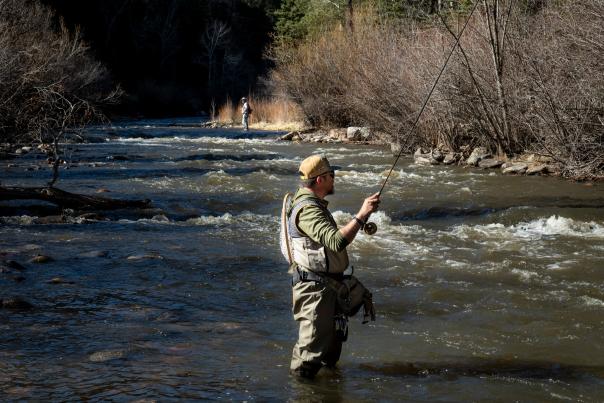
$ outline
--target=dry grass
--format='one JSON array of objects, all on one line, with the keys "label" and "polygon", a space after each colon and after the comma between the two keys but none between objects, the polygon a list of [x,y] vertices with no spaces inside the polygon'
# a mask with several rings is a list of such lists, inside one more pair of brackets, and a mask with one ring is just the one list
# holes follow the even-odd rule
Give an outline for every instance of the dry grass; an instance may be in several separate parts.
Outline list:
[{"label": "dry grass", "polygon": [[[249,96],[249,103],[252,109],[252,113],[250,116],[250,127],[267,130],[297,130],[304,126],[301,109],[294,103],[285,99],[256,97]],[[240,105],[236,105],[229,98],[225,103],[218,108],[218,112],[214,119],[222,123],[237,124],[241,121],[241,114]]]}]

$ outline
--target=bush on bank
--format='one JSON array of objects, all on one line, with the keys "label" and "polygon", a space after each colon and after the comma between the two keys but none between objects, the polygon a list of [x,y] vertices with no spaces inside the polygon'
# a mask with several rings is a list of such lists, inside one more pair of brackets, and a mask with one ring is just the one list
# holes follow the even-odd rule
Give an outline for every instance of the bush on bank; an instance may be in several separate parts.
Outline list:
[{"label": "bush on bank", "polygon": [[0,4],[0,144],[56,143],[66,131],[80,127],[100,116],[98,105],[111,102],[119,96],[120,91],[113,88],[107,70],[93,58],[77,32],[71,34],[62,23],[57,24],[52,11],[35,1],[23,0],[2,0]]},{"label": "bush on bank", "polygon": [[391,141],[400,143],[407,151],[422,146],[432,148],[439,147],[459,151],[461,147],[482,145],[502,156],[511,156],[526,152],[540,154],[559,163],[565,176],[575,178],[602,176],[604,172],[604,66],[601,62],[604,51],[604,0],[581,0],[574,2],[552,3],[538,9],[521,8],[508,1],[497,1],[499,9],[495,10],[495,1],[485,1],[478,7],[413,136],[407,134],[467,15],[447,13],[429,23],[412,20],[387,20],[371,9],[355,10],[353,30],[343,24],[325,33],[308,37],[297,46],[281,46],[275,50],[277,66],[272,75],[273,84],[297,102],[310,124],[328,126],[369,125],[389,134]]}]

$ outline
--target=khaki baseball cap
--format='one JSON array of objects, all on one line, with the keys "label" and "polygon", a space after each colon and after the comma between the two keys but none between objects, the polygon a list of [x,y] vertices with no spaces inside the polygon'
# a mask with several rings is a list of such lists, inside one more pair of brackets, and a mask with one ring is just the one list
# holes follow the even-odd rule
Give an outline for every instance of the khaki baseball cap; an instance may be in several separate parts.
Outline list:
[{"label": "khaki baseball cap", "polygon": [[300,179],[305,180],[312,179],[329,172],[333,172],[340,167],[335,166],[331,166],[327,158],[323,155],[312,155],[301,162],[299,169]]}]

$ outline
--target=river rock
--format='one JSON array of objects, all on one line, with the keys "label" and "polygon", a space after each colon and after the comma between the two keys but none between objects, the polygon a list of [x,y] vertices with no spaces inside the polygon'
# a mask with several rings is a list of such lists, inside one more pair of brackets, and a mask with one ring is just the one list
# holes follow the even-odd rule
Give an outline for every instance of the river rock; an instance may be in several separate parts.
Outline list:
[{"label": "river rock", "polygon": [[502,167],[502,173],[505,174],[516,174],[520,175],[525,173],[528,167],[528,165],[523,163],[512,163],[510,164],[504,164]]},{"label": "river rock", "polygon": [[74,282],[72,281],[66,280],[60,277],[56,277],[49,280],[48,279],[47,283],[52,284],[74,284]]},{"label": "river rock", "polygon": [[97,258],[106,257],[110,254],[106,251],[102,251],[98,250],[99,251],[92,251],[83,253],[77,256],[87,258]]},{"label": "river rock", "polygon": [[434,160],[440,163],[441,162],[443,162],[445,157],[443,153],[439,150],[437,149],[435,149],[431,151],[431,155]]},{"label": "river rock", "polygon": [[106,158],[107,160],[122,161],[127,161],[131,160],[131,158],[127,156],[119,155],[115,155],[111,156],[107,156]]},{"label": "river rock", "polygon": [[350,141],[367,141],[371,136],[371,130],[367,127],[348,127],[346,130],[346,139]]},{"label": "river rock", "polygon": [[447,165],[451,165],[457,163],[461,157],[460,154],[456,153],[450,153],[446,154],[443,160],[443,164]]},{"label": "river rock", "polygon": [[482,160],[478,163],[478,167],[486,169],[495,168],[501,167],[504,163],[505,162],[497,159],[489,158],[487,158]]},{"label": "river rock", "polygon": [[328,135],[331,139],[335,140],[339,140],[342,141],[347,140],[347,129],[345,128],[335,128],[337,129],[333,129],[329,130]]},{"label": "river rock", "polygon": [[54,259],[48,256],[44,255],[37,255],[28,262],[33,263],[39,264],[48,263],[54,261]]},{"label": "river rock", "polygon": [[526,169],[526,175],[530,175],[545,174],[548,172],[548,166],[544,164],[533,166],[532,166]]},{"label": "river rock", "polygon": [[421,147],[419,148],[418,148],[414,154],[414,161],[416,164],[429,165],[437,165],[440,163],[435,159],[433,158],[431,153],[424,153],[424,152]]},{"label": "river rock", "polygon": [[402,149],[402,145],[400,143],[396,142],[392,142],[390,145],[391,149],[391,153],[395,156],[397,156],[401,153]]},{"label": "river rock", "polygon": [[47,225],[48,224],[63,224],[67,222],[66,217],[63,215],[54,215],[50,216],[40,217],[34,219],[34,223],[37,224]]},{"label": "river rock", "polygon": [[21,271],[25,271],[26,269],[26,267],[25,267],[19,263],[13,260],[7,260],[3,262],[5,265],[11,268]]},{"label": "river rock", "polygon": [[100,351],[93,353],[89,355],[88,359],[93,362],[105,362],[110,360],[119,359],[123,358],[125,355],[125,351],[121,350],[107,350],[105,351]]},{"label": "river rock", "polygon": [[487,151],[485,147],[476,147],[466,161],[467,166],[468,165],[477,166],[477,165],[481,160],[492,157],[491,156],[491,154]]},{"label": "river rock", "polygon": [[5,309],[18,310],[29,310],[33,308],[33,305],[27,301],[19,297],[8,297],[10,298],[0,300],[0,306]]},{"label": "river rock", "polygon": [[291,131],[279,137],[278,140],[285,141],[292,141],[293,137],[299,132],[295,131]]},{"label": "river rock", "polygon": [[158,254],[146,254],[144,255],[132,255],[127,257],[127,260],[134,261],[146,260],[159,259],[160,261],[164,257]]},{"label": "river rock", "polygon": [[78,216],[79,219],[90,220],[101,221],[105,220],[105,217],[97,213],[91,213],[85,213]]}]

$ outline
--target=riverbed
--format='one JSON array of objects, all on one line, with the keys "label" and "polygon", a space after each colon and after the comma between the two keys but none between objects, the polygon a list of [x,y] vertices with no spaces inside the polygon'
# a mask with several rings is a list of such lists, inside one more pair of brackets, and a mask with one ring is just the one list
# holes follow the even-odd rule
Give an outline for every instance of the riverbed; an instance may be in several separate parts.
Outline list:
[{"label": "riverbed", "polygon": [[[322,371],[314,382],[303,382],[288,374],[289,360],[298,329],[292,318],[290,278],[278,244],[280,206],[284,193],[297,189],[297,165],[310,153],[323,153],[337,166],[334,195],[327,197],[337,222],[344,225],[359,208],[363,198],[377,191],[394,158],[387,147],[337,144],[299,144],[274,140],[279,133],[199,128],[195,118],[119,122],[86,130],[91,143],[69,145],[58,186],[65,190],[128,199],[152,199],[152,209],[115,212],[93,219],[72,218],[61,224],[41,224],[30,210],[11,204],[0,219],[0,256],[26,265],[22,282],[0,273],[0,299],[18,295],[35,306],[29,311],[0,310],[0,393],[3,400],[169,400],[440,401],[599,401],[604,389],[604,186],[551,178],[506,176],[473,168],[414,165],[412,158],[401,158],[383,194],[380,211],[372,217],[379,229],[374,236],[360,234],[348,249],[355,273],[373,293],[378,320],[362,325],[359,317],[351,318],[350,333],[337,371]],[[41,186],[50,178],[49,170],[35,168],[43,163],[34,153],[0,165],[2,185]],[[36,255],[50,255],[54,260],[41,265],[27,262]]]}]

